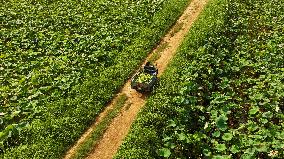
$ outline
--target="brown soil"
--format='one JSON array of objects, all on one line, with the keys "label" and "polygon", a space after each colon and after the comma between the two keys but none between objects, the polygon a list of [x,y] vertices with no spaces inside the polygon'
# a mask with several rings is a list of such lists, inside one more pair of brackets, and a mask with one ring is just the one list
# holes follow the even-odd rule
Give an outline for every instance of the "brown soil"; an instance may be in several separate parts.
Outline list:
[{"label": "brown soil", "polygon": [[[116,100],[119,95],[125,93],[128,97],[125,106],[117,117],[115,117],[105,132],[101,139],[87,158],[90,159],[110,159],[114,156],[122,142],[124,138],[127,134],[130,128],[132,123],[135,119],[138,112],[144,105],[146,96],[138,93],[130,87],[130,79],[124,86],[120,92],[98,117],[95,122],[82,136],[73,147],[69,150],[64,158],[67,159],[71,158],[76,152],[80,144],[82,144],[90,135],[96,127],[102,120],[106,116],[108,111],[112,109]],[[159,70],[159,76],[164,72],[168,64],[176,52],[179,46],[188,32],[193,23],[197,18],[200,13],[206,4],[208,0],[193,0],[190,4],[179,19],[176,24],[177,25],[184,24],[179,30],[176,30],[177,26],[173,26],[169,32],[162,40],[160,45],[164,43],[168,43],[168,47],[161,52],[161,56],[155,63]],[[144,63],[158,50],[154,49],[152,53],[150,53],[147,59]]]}]

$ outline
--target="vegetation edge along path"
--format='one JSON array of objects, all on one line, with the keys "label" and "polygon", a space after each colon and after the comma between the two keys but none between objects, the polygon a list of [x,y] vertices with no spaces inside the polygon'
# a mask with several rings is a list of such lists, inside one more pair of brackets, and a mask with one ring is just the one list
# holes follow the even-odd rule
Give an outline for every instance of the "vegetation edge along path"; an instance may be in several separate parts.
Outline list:
[{"label": "vegetation edge along path", "polygon": [[[112,158],[116,153],[124,138],[127,134],[129,130],[131,125],[140,109],[144,106],[146,96],[138,93],[130,88],[130,79],[122,89],[113,100],[105,109],[99,116],[96,121],[82,136],[73,147],[69,150],[64,158],[67,159],[73,157],[80,146],[82,144],[87,140],[100,122],[107,116],[109,111],[112,110],[120,94],[126,94],[128,98],[123,109],[118,116],[114,118],[110,125],[105,132],[101,139],[96,145],[93,150],[89,155],[88,158],[97,158],[101,159]],[[203,9],[206,4],[208,0],[191,0],[191,2],[179,19],[166,36],[162,40],[156,49],[153,50],[143,64],[155,54],[159,50],[160,57],[156,60],[155,64],[159,70],[159,76],[163,73],[179,46],[182,42],[188,31]],[[166,43],[167,43],[168,47],[162,50],[158,47]]]}]

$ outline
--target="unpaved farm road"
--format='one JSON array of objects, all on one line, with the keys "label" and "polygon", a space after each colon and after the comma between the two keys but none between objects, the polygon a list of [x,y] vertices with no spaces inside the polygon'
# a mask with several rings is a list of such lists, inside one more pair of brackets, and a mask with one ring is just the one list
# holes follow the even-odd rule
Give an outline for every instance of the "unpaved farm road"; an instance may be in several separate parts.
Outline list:
[{"label": "unpaved farm road", "polygon": [[[113,100],[98,117],[95,122],[82,136],[73,147],[69,150],[64,158],[67,159],[72,158],[79,146],[89,137],[96,127],[104,118],[109,110],[113,109],[114,104],[118,97],[122,94],[126,94],[128,98],[124,106],[117,117],[114,118],[109,126],[100,140],[93,149],[87,158],[90,159],[109,159],[113,158],[118,149],[128,132],[140,109],[144,106],[146,97],[142,94],[138,93],[130,87],[130,79]],[[169,32],[161,41],[157,48],[162,45],[166,43],[168,45],[166,49],[162,50],[161,55],[159,59],[154,62],[159,70],[159,76],[163,73],[167,66],[170,61],[175,54],[178,48],[187,34],[193,23],[206,5],[208,0],[192,0],[191,2],[179,19]],[[149,55],[144,64],[157,50],[158,49],[154,49]],[[178,30],[176,29],[182,25],[182,27]]]}]

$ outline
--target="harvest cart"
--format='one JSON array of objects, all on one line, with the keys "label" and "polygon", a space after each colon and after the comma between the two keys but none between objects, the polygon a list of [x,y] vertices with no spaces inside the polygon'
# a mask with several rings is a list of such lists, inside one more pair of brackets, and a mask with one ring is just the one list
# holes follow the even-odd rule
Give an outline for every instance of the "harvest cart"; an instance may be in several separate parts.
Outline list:
[{"label": "harvest cart", "polygon": [[142,68],[135,74],[131,80],[131,88],[136,90],[137,91],[141,93],[150,92],[153,90],[155,84],[157,83],[158,79],[157,75],[158,73],[158,69],[152,65],[148,62],[147,62],[145,66]]}]

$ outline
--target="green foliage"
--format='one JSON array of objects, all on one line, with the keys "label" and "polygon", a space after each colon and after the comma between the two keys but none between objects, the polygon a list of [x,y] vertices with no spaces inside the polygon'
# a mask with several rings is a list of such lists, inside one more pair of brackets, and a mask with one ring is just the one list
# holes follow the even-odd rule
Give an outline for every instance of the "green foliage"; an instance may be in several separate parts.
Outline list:
[{"label": "green foliage", "polygon": [[139,75],[137,81],[139,83],[149,83],[152,77],[150,74],[142,73],[140,74]]},{"label": "green foliage", "polygon": [[222,139],[226,141],[230,141],[233,137],[234,136],[230,133],[224,133],[224,136],[223,134]]},{"label": "green foliage", "polygon": [[[128,136],[115,158],[127,158],[126,155],[137,150],[145,152],[145,156],[155,158],[244,158],[284,158],[283,120],[284,88],[284,54],[283,50],[284,32],[283,16],[284,8],[283,1],[271,0],[211,0],[198,20],[194,25],[170,66],[160,80],[160,86],[148,101],[145,107],[139,115]],[[165,150],[169,149],[171,153],[169,157],[153,150]],[[147,147],[141,144],[147,142]],[[152,134],[158,135],[153,138]]]},{"label": "green foliage", "polygon": [[171,153],[169,149],[168,148],[164,148],[162,149],[161,149],[158,151],[159,155],[166,158],[170,157]]},{"label": "green foliage", "polygon": [[179,1],[175,0],[159,0],[155,1],[141,0],[136,1],[128,0],[124,1],[118,0],[105,1],[101,0],[94,1],[90,0],[75,1],[71,0],[60,0],[56,1],[48,0],[8,0],[2,2],[0,6],[0,123],[0,157],[9,158],[57,158],[62,155],[75,140],[79,138],[82,133],[91,123],[113,95],[122,85],[174,22],[180,14],[187,2],[186,0]]}]

